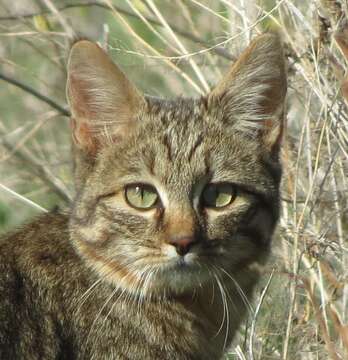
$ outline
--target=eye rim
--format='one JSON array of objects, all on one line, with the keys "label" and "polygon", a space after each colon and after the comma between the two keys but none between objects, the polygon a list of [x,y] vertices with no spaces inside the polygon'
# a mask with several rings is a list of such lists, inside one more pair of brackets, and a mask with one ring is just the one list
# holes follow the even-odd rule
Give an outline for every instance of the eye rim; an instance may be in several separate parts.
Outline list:
[{"label": "eye rim", "polygon": [[[228,182],[213,182],[206,184],[201,194],[201,203],[202,207],[207,209],[211,209],[215,211],[221,211],[225,209],[232,204],[235,200],[237,196],[238,190],[237,192],[237,187],[235,184]],[[216,186],[214,187],[223,186],[229,186],[231,189],[231,198],[229,202],[225,205],[219,207],[215,206],[211,206],[206,203],[204,198],[204,194],[207,189],[210,186]]]},{"label": "eye rim", "polygon": [[[161,202],[159,194],[157,190],[153,185],[146,183],[131,183],[124,186],[124,188],[123,195],[126,202],[130,207],[136,209],[136,210],[145,212],[159,207],[159,205]],[[149,207],[139,207],[135,205],[130,202],[127,196],[127,190],[136,188],[137,187],[141,187],[150,190],[157,195],[157,196],[154,203]]]}]

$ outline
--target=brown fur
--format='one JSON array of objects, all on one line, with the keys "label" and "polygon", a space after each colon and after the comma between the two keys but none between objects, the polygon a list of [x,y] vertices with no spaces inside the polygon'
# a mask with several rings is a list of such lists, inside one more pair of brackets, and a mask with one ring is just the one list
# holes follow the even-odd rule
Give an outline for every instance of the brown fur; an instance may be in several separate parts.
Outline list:
[{"label": "brown fur", "polygon": [[[259,278],[258,269],[266,260],[279,210],[279,186],[281,170],[278,154],[283,125],[283,106],[286,89],[285,65],[279,40],[275,35],[263,35],[255,40],[216,88],[206,98],[165,100],[144,97],[97,45],[82,40],[73,46],[69,61],[67,93],[73,117],[73,137],[75,144],[75,173],[77,196],[70,212],[44,215],[0,241],[0,359],[135,359],[216,360],[222,358],[248,309],[253,289]],[[146,211],[133,208],[125,199],[125,186],[144,182],[156,189],[161,202],[154,208]],[[237,195],[235,200],[221,210],[203,206],[202,194],[208,183],[232,183]],[[179,238],[194,239],[187,254],[179,256],[172,243]]]}]

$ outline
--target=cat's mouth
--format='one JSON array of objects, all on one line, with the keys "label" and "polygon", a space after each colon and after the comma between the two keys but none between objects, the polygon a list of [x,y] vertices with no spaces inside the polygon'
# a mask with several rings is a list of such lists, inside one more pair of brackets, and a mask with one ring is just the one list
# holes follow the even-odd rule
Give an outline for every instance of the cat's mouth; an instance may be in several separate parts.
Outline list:
[{"label": "cat's mouth", "polygon": [[161,273],[165,276],[171,277],[176,276],[186,277],[190,277],[194,276],[199,277],[200,275],[203,271],[202,267],[196,262],[190,261],[192,260],[185,258],[187,257],[181,257],[177,259],[169,261],[168,263],[163,266],[160,272]]},{"label": "cat's mouth", "polygon": [[151,254],[147,261],[139,267],[150,268],[149,272],[154,275],[148,277],[149,281],[145,281],[140,287],[145,288],[147,293],[153,295],[172,294],[179,295],[184,293],[187,294],[193,292],[198,288],[214,279],[214,267],[217,254],[212,248],[209,252],[205,249],[197,248],[181,255],[169,247],[163,246],[161,255],[154,258]]},{"label": "cat's mouth", "polygon": [[182,270],[186,270],[192,268],[192,263],[188,261],[185,257],[180,257],[179,259],[175,261],[174,266],[177,269],[181,271]]},{"label": "cat's mouth", "polygon": [[165,256],[163,261],[161,263],[159,272],[165,274],[169,273],[170,274],[177,272],[183,275],[191,276],[193,273],[195,276],[199,276],[199,274],[204,272],[204,263],[201,258],[200,254],[193,252],[188,252],[187,254],[181,255],[177,254],[173,256]]},{"label": "cat's mouth", "polygon": [[198,287],[199,287],[211,278],[208,270],[207,272],[207,267],[202,265],[196,255],[192,254],[187,254],[187,255],[169,259],[156,268],[156,274],[153,279],[152,283],[150,287],[156,294],[173,294],[180,295],[180,294],[193,292]]}]

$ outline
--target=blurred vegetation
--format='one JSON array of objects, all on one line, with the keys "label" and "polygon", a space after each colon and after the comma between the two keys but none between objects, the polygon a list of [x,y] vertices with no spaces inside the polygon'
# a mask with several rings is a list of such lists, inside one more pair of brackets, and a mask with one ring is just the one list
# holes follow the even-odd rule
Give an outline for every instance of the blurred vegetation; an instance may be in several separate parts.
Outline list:
[{"label": "blurred vegetation", "polygon": [[68,206],[74,195],[71,167],[69,123],[65,96],[66,62],[69,49],[75,38],[88,38],[99,42],[110,54],[139,88],[148,94],[159,96],[197,96],[206,93],[254,36],[268,29],[279,31],[282,35],[289,64],[289,103],[288,126],[283,152],[284,167],[282,217],[274,244],[274,254],[264,274],[264,280],[256,293],[254,309],[229,354],[231,359],[348,359],[348,265],[347,216],[348,122],[346,87],[348,83],[345,77],[348,52],[347,1],[255,0],[101,0],[97,1],[77,0],[0,0],[0,234],[11,229],[45,210]]}]

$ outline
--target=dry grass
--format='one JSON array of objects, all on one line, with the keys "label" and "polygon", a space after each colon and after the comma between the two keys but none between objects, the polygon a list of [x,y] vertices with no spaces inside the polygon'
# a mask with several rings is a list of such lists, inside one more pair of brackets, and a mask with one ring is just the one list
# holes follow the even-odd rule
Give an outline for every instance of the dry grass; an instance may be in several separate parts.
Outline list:
[{"label": "dry grass", "polygon": [[348,29],[345,24],[348,13],[346,1],[317,1],[285,0],[272,1],[220,0],[152,0],[94,1],[28,0],[14,1],[0,0],[0,147],[0,231],[4,231],[40,212],[59,204],[64,207],[73,196],[70,166],[70,148],[66,102],[64,93],[66,54],[75,36],[88,37],[100,42],[125,70],[139,87],[154,95],[197,95],[206,93],[252,37],[268,28],[277,29],[283,37],[289,62],[289,102],[288,128],[283,154],[284,166],[282,216],[277,236],[274,242],[274,255],[256,297],[255,307],[230,354],[231,359],[348,359],[348,221],[347,217],[348,121],[348,81],[345,77],[348,58]]}]

